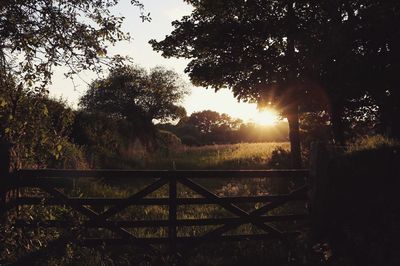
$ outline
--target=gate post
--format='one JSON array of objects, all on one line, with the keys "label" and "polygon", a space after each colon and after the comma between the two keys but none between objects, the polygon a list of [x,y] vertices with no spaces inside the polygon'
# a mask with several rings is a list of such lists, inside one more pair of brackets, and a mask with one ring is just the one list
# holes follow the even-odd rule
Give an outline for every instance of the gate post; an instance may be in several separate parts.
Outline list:
[{"label": "gate post", "polygon": [[169,184],[169,221],[168,232],[170,255],[171,255],[175,256],[176,251],[177,239],[177,177],[173,170],[173,174],[170,179]]},{"label": "gate post", "polygon": [[4,140],[0,140],[0,215],[2,216],[5,210],[6,205],[7,201],[7,196],[9,187],[8,184],[8,179],[10,175],[10,166],[11,160],[10,151],[11,145],[7,142]]},{"label": "gate post", "polygon": [[329,155],[327,144],[323,142],[313,142],[311,146],[310,163],[310,170],[309,177],[307,183],[309,190],[309,205],[311,219],[312,223],[312,227],[317,234],[323,230],[324,225],[327,225],[325,220],[327,209],[327,198],[329,190],[330,181],[329,180],[328,167],[330,159],[330,153]]}]

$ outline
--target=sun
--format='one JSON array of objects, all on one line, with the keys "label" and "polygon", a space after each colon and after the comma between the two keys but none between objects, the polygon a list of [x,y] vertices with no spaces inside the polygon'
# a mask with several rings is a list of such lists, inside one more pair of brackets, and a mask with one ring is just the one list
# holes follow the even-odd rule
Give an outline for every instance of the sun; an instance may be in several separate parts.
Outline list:
[{"label": "sun", "polygon": [[277,124],[279,122],[280,118],[280,117],[276,111],[272,109],[267,109],[259,111],[253,115],[251,119],[254,123],[265,126],[273,126]]}]

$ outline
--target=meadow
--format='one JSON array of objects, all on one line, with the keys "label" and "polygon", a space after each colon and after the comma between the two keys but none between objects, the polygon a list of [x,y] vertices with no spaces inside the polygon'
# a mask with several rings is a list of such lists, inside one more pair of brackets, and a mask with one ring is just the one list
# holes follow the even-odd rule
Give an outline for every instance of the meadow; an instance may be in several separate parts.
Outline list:
[{"label": "meadow", "polygon": [[272,168],[269,164],[272,157],[278,152],[276,156],[289,151],[289,142],[264,142],[262,143],[246,143],[197,146],[189,146],[181,145],[160,150],[156,152],[148,154],[143,152],[131,155],[130,159],[132,162],[129,168],[148,169],[173,169],[177,170],[224,169],[263,169]]},{"label": "meadow", "polygon": [[[337,265],[329,262],[332,250],[325,242],[314,244],[310,230],[310,224],[306,221],[274,222],[268,223],[283,231],[300,230],[304,233],[293,241],[271,239],[262,241],[243,241],[224,243],[219,242],[203,244],[184,256],[184,265],[213,265],[217,266],[238,265]],[[283,167],[288,158],[288,143],[259,143],[251,144],[243,143],[231,145],[213,145],[198,147],[177,147],[148,156],[142,166],[151,169],[265,169]],[[65,233],[77,232],[75,237],[116,237],[113,233],[107,230],[86,229],[82,236],[77,227],[58,229],[38,227],[34,229],[14,227],[15,222],[22,218],[27,221],[48,220],[67,220],[74,224],[84,222],[85,218],[68,207],[37,205],[35,206],[23,206],[9,213],[7,226],[2,232],[7,232],[1,257],[10,262],[25,254],[44,247],[53,239]],[[381,164],[391,160],[394,154],[398,154],[398,143],[381,136],[362,138],[349,145],[346,152],[336,161],[334,170],[336,191],[340,191],[352,198],[352,192],[362,181],[371,185],[372,192],[378,183],[373,178],[365,179],[366,173],[362,171],[366,155],[371,165],[377,164],[375,155],[378,151],[383,159]],[[130,246],[101,246],[94,248],[84,247],[71,242],[68,246],[54,254],[50,252],[38,265],[179,265],[167,263],[168,257],[165,252],[160,256],[151,256],[143,263],[143,254],[140,249]],[[304,180],[291,180],[256,178],[245,180],[214,179],[203,182],[194,180],[221,197],[236,196],[272,195],[278,193],[286,193],[304,184]],[[127,198],[154,180],[129,181],[125,180],[84,179],[75,182],[74,186],[63,190],[70,197],[84,197]],[[131,206],[110,219],[117,221],[140,220],[168,220],[168,206]],[[222,218],[233,217],[223,208],[212,204],[182,206],[178,207],[178,219],[213,218]],[[308,212],[304,200],[285,204],[271,211],[268,215],[304,214]],[[137,237],[166,237],[168,228],[143,227],[134,229],[125,228]],[[207,226],[192,226],[178,227],[178,236],[199,236],[217,227],[213,225]],[[245,224],[226,234],[244,234],[261,233],[258,228]],[[351,168],[359,163],[358,170],[352,175],[359,173],[359,178],[350,183],[344,180],[355,178],[343,174],[342,168]],[[178,197],[199,197],[199,195],[178,184]],[[168,197],[168,186],[164,186],[147,196],[163,198]],[[237,206],[248,212],[261,207],[261,203],[244,203]],[[31,195],[44,195],[42,191],[26,189],[20,193]],[[110,206],[88,206],[96,212],[104,212]],[[368,171],[370,176],[376,176],[375,170],[384,169],[383,164]],[[351,261],[351,256],[342,255],[343,259]],[[140,156],[132,156],[129,160],[138,160]],[[165,251],[167,247],[157,246]],[[335,216],[331,216],[328,220],[334,220]],[[393,224],[390,218],[386,223]],[[356,212],[352,210],[351,215]]]},{"label": "meadow", "polygon": [[[176,147],[163,154],[160,152],[148,157],[142,167],[149,169],[266,169],[270,160],[285,152],[288,147],[288,143],[244,143],[228,145],[211,145],[199,147]],[[288,247],[279,242],[273,241],[245,241],[232,243],[211,243],[201,246],[185,258],[187,265],[241,265],[245,261],[251,265],[258,265],[259,261],[281,263],[289,259]],[[70,244],[62,254],[53,255],[41,262],[41,265],[72,265],[76,264],[95,265],[100,262],[104,265],[137,265],[133,262],[141,258],[141,251],[131,247],[113,247],[87,248]],[[63,190],[71,197],[87,197],[124,198],[136,192],[152,180],[147,180],[123,182],[119,180],[86,179],[75,182],[74,187]],[[250,196],[274,194],[276,186],[283,187],[275,179],[256,178],[245,180],[227,180],[215,179],[201,184],[220,196]],[[8,256],[16,258],[25,253],[45,246],[47,242],[66,231],[56,229],[39,228],[35,230],[23,229],[11,230],[15,235],[8,238],[14,240],[7,243]],[[44,219],[65,219],[76,222],[85,220],[82,216],[70,209],[60,206],[39,206],[34,207],[24,206],[20,208],[15,216],[9,216],[11,220],[24,218],[32,221]],[[112,219],[119,220],[143,220],[168,219],[168,206],[131,206]],[[231,217],[230,213],[216,205],[206,205],[196,206],[191,205],[178,207],[178,219]],[[137,228],[139,229],[126,229],[138,237],[164,237],[167,233],[167,228]],[[306,213],[304,202],[291,204],[285,205],[272,211],[271,215],[286,214],[297,214]],[[217,227],[213,226],[191,226],[178,229],[178,236],[193,236],[200,235]],[[246,223],[228,234],[244,234],[261,233],[258,229]],[[198,197],[199,195],[178,184],[178,197]],[[94,237],[114,236],[107,231],[97,231],[88,229],[86,233]],[[168,197],[168,186],[164,186],[148,197]],[[247,211],[260,207],[260,203],[248,203],[237,205]],[[165,265],[156,261],[163,258],[151,258],[151,261],[140,265]],[[90,206],[94,211],[101,212],[106,210],[109,206]],[[293,184],[289,179],[284,185],[288,192]],[[277,224],[281,229],[290,228],[291,224]],[[43,194],[37,191],[26,190],[21,193],[33,194],[34,193]],[[135,160],[139,158],[129,158]]]}]

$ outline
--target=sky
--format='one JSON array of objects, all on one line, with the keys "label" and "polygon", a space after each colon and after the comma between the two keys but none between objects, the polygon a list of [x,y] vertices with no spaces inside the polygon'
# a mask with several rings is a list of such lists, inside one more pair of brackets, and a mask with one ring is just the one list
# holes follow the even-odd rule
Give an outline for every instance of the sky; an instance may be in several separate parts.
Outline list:
[{"label": "sky", "polygon": [[[132,36],[130,41],[120,42],[115,46],[109,48],[109,55],[119,54],[132,57],[134,62],[139,65],[148,69],[160,65],[176,71],[190,86],[190,94],[186,96],[182,103],[189,115],[193,112],[205,110],[212,110],[221,113],[226,113],[232,117],[240,118],[248,122],[253,117],[258,115],[256,104],[240,103],[234,98],[230,90],[226,89],[221,90],[216,93],[211,89],[207,89],[200,87],[195,87],[191,85],[188,77],[183,71],[190,60],[172,58],[168,59],[162,57],[160,53],[155,52],[147,42],[151,39],[161,40],[173,30],[171,22],[175,20],[179,20],[184,15],[190,14],[192,7],[181,0],[142,0],[146,13],[150,13],[151,22],[141,22],[139,9],[131,5],[129,0],[121,0],[118,6],[114,7],[112,12],[117,15],[124,16],[125,20],[123,26],[123,31],[128,32]],[[79,99],[86,91],[89,83],[97,77],[92,73],[82,73],[72,81],[64,77],[62,68],[58,68],[55,72],[52,84],[50,88],[50,94],[56,98],[60,97],[68,102],[71,106],[76,108]]]}]

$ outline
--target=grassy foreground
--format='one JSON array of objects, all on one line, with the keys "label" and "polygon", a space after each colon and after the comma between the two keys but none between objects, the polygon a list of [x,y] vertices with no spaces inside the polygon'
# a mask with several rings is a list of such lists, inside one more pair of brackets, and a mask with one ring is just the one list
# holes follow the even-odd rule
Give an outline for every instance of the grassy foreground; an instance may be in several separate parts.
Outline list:
[{"label": "grassy foreground", "polygon": [[[288,150],[288,143],[244,143],[229,145],[213,145],[198,147],[188,147],[182,146],[156,153],[146,157],[133,156],[127,160],[141,161],[143,169],[211,169],[265,169],[276,150]],[[249,242],[245,241],[234,243],[219,243],[204,245],[185,258],[187,265],[243,265],[244,261],[249,265],[258,265],[261,261],[265,263],[269,262],[279,266],[288,259],[288,252],[287,247],[273,241],[261,241]],[[141,251],[129,246],[109,246],[105,249],[101,247],[92,249],[70,243],[66,250],[61,250],[62,255],[48,254],[49,260],[40,261],[40,265],[166,265],[162,263],[156,263],[157,258],[151,258],[151,262],[143,263],[134,262],[142,256]],[[6,230],[11,235],[7,236],[8,241],[5,245],[5,252],[2,254],[7,261],[12,261],[24,254],[41,248],[60,235],[66,233],[62,230],[39,228],[32,231],[28,229],[15,228]],[[124,183],[117,182],[105,183],[101,180],[82,180],[71,190],[63,191],[73,197],[112,197],[125,198],[136,192],[151,180]],[[220,196],[233,196],[264,195],[275,192],[276,180],[257,179],[251,180],[213,180],[203,185]],[[10,226],[23,215],[27,221],[33,221],[51,219],[69,220],[80,223],[86,219],[68,207],[58,206],[39,206],[34,207],[26,206],[20,208],[18,212],[9,216]],[[117,220],[137,220],[168,219],[168,208],[164,206],[132,206],[123,211],[113,218]],[[203,205],[199,206],[181,206],[178,211],[179,219],[230,217],[230,213],[223,208],[215,205]],[[167,235],[166,228],[141,228],[139,229],[127,229],[137,237],[162,237]],[[178,230],[179,236],[199,236],[211,230],[216,226],[204,227],[183,227]],[[274,214],[285,213],[304,213],[304,204],[292,206],[284,206],[273,211]],[[251,234],[260,232],[257,228],[247,224],[240,227],[228,233]],[[107,231],[88,230],[83,234],[100,237],[114,237],[111,232]],[[197,197],[196,193],[179,185],[178,190],[179,197]],[[167,197],[169,188],[165,186],[148,196],[153,197]],[[239,205],[248,212],[260,206],[254,203]],[[89,206],[97,212],[105,211],[103,207]],[[26,195],[39,192],[30,189],[22,192]]]},{"label": "grassy foreground", "polygon": [[181,146],[159,152],[149,156],[144,156],[139,164],[140,168],[153,169],[175,169],[179,170],[194,169],[265,169],[272,155],[273,151],[279,148],[285,150],[289,150],[289,143],[285,142],[282,143],[272,142],[266,143],[242,143],[238,144],[210,145],[195,147]]}]

